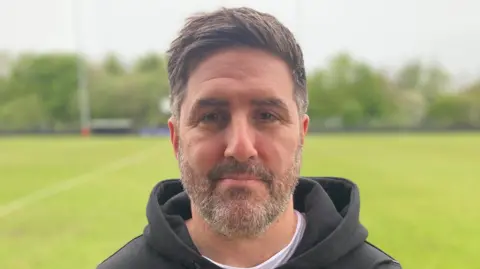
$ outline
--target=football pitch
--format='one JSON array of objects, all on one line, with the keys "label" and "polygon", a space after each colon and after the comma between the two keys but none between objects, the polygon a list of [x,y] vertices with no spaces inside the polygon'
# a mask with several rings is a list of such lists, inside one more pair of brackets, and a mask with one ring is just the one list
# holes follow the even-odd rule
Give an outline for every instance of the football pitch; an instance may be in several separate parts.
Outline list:
[{"label": "football pitch", "polygon": [[[145,210],[147,199],[154,184],[163,179],[179,176],[176,162],[168,138],[56,137],[0,137],[0,269],[93,269],[100,262],[142,231],[146,223]],[[425,269],[480,268],[480,166],[480,134],[352,135],[336,135],[310,136],[305,144],[302,176],[334,176],[345,177],[359,184],[361,201],[361,220],[370,232],[369,240],[395,257],[408,269]]]}]

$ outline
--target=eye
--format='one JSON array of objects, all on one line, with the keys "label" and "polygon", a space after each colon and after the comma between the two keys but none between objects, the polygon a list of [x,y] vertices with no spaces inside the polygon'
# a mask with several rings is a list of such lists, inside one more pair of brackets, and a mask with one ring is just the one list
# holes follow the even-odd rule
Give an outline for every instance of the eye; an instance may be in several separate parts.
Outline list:
[{"label": "eye", "polygon": [[222,125],[226,124],[229,120],[229,114],[225,112],[219,111],[221,112],[215,111],[217,112],[209,112],[201,115],[198,121],[199,123],[206,124],[218,124]]},{"label": "eye", "polygon": [[259,114],[259,119],[262,121],[275,121],[279,119],[273,114],[268,112],[262,112],[260,113]]},{"label": "eye", "polygon": [[220,117],[218,113],[209,113],[202,115],[202,117],[200,118],[200,122],[212,122],[217,121],[221,118]]}]

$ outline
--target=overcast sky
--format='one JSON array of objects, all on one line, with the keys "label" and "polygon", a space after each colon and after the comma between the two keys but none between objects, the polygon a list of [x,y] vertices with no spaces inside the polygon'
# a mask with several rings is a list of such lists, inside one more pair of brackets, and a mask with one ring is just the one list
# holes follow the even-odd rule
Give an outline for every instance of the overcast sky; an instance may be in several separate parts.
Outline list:
[{"label": "overcast sky", "polygon": [[[428,60],[438,60],[453,73],[466,78],[480,74],[480,1],[476,0],[296,0],[196,0],[0,0],[0,50],[15,52],[27,50],[71,50],[78,49],[93,57],[99,57],[108,51],[114,51],[128,59],[151,50],[163,52],[182,25],[186,16],[197,11],[211,10],[220,6],[249,6],[275,15],[296,33],[304,50],[307,67],[311,68],[325,63],[326,59],[341,50],[349,51],[354,55],[378,66],[394,67],[413,57],[421,57]],[[79,27],[75,28],[73,21],[79,21]]]}]

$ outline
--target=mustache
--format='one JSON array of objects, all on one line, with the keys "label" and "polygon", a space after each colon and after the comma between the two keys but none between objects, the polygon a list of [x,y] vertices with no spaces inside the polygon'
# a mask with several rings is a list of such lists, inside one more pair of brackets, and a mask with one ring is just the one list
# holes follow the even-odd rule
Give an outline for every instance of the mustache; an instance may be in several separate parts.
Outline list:
[{"label": "mustache", "polygon": [[218,164],[208,172],[207,176],[208,180],[212,182],[216,182],[228,174],[247,174],[259,178],[263,181],[267,183],[273,181],[273,174],[261,164],[256,162],[240,162],[234,159],[230,159]]}]

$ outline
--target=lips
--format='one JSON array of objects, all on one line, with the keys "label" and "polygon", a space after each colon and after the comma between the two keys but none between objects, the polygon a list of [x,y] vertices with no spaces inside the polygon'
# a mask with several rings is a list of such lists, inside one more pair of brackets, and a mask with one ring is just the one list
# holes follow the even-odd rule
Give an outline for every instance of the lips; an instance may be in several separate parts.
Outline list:
[{"label": "lips", "polygon": [[221,178],[221,180],[231,180],[246,181],[255,180],[259,180],[261,179],[257,177],[252,175],[242,174],[240,174],[236,175],[232,174],[230,175],[226,175]]}]

